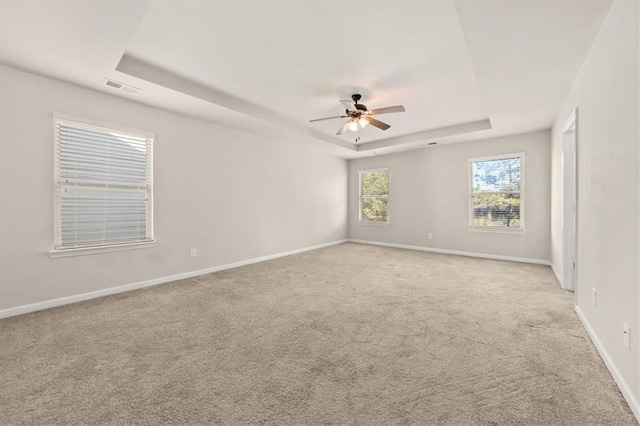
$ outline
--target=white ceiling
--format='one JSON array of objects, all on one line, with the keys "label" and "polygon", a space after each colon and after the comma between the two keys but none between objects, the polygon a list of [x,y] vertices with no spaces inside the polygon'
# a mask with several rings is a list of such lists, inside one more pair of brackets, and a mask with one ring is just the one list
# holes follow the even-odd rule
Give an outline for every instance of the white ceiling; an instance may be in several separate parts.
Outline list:
[{"label": "white ceiling", "polygon": [[[442,144],[510,134],[550,127],[610,6],[611,1],[415,2],[221,2],[4,2],[0,3],[0,61],[4,64],[255,133],[274,136],[292,143],[302,143],[321,151],[350,158],[421,147],[433,139]],[[360,132],[334,136],[342,120],[308,123],[310,119],[341,114],[344,110],[338,101],[358,92],[369,109],[403,103],[407,112],[378,116],[392,127],[384,132],[371,126]],[[128,94],[103,86],[105,76],[141,88],[137,94]]]}]

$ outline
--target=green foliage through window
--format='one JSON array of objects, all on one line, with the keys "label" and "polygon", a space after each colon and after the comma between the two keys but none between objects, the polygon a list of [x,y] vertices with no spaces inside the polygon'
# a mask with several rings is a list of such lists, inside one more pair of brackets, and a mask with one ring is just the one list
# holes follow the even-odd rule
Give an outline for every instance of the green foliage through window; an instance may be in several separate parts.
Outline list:
[{"label": "green foliage through window", "polygon": [[386,168],[385,170],[363,171],[360,174],[360,220],[364,222],[371,222],[386,223],[388,219],[388,205],[389,183],[389,172]]},{"label": "green foliage through window", "polygon": [[522,170],[522,156],[504,158],[479,161],[472,161],[471,168],[471,201],[470,226],[479,227],[489,227],[522,228],[521,214],[522,190],[521,178]]}]

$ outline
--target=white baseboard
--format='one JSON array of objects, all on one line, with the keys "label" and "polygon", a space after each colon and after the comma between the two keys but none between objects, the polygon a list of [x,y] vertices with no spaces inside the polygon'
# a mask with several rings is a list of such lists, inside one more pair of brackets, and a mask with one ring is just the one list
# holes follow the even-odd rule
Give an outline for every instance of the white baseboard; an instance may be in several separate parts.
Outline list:
[{"label": "white baseboard", "polygon": [[348,239],[348,242],[381,246],[428,252],[458,255],[470,257],[485,258],[489,259],[502,260],[526,263],[540,264],[549,266],[551,264],[549,260],[515,257],[489,254],[468,252],[452,250],[434,248],[418,246],[381,242],[365,240],[352,239]]},{"label": "white baseboard", "polygon": [[619,388],[623,396],[627,402],[636,418],[639,424],[640,422],[640,402],[634,395],[631,389],[622,376],[602,343],[586,318],[578,306],[573,307],[577,315],[587,332],[593,343]]},{"label": "white baseboard", "polygon": [[557,271],[553,263],[550,263],[550,266],[557,280],[561,287],[562,288],[564,288],[562,284],[562,279],[560,275]]},{"label": "white baseboard", "polygon": [[55,299],[0,310],[0,319],[42,310],[111,295],[148,287],[220,271],[257,263],[291,255],[314,250],[340,244],[347,242],[347,240],[338,240],[330,242],[284,252],[213,267],[205,269],[187,272],[179,274],[157,278],[141,282],[124,285]]}]

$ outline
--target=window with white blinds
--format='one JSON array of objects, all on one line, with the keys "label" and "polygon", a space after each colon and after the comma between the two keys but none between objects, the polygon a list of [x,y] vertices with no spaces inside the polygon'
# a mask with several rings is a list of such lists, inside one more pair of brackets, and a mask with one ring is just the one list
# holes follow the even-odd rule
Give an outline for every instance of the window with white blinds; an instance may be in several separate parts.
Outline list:
[{"label": "window with white blinds", "polygon": [[470,175],[470,203],[469,226],[475,228],[524,230],[524,153],[501,156],[469,159]]},{"label": "window with white blinds", "polygon": [[153,240],[153,206],[152,153],[153,135],[134,131],[123,131],[98,124],[54,116],[55,134],[55,248],[59,250],[75,248],[108,246]]}]

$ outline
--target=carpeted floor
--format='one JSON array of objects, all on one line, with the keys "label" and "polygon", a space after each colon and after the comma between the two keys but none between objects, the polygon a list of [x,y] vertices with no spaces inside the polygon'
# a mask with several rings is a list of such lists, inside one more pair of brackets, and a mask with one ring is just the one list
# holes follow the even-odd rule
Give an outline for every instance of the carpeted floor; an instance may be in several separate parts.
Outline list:
[{"label": "carpeted floor", "polygon": [[634,425],[636,421],[572,310],[572,294],[561,290],[548,267],[352,244],[342,245],[123,294],[0,321],[0,424],[299,424],[596,425]]}]

